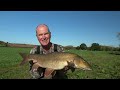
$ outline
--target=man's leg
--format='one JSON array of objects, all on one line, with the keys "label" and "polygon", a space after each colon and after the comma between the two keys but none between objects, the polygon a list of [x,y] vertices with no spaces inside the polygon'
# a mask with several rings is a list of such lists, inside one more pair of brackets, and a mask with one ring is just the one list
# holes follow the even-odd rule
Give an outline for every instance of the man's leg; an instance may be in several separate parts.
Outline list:
[{"label": "man's leg", "polygon": [[55,76],[54,75],[53,79],[68,79],[68,75],[67,77],[66,72],[63,72],[63,70],[57,70]]}]

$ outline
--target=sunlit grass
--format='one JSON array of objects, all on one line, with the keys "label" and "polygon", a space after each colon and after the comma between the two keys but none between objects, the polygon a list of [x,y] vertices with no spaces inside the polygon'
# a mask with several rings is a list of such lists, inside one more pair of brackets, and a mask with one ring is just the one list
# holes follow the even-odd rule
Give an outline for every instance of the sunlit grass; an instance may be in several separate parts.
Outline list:
[{"label": "sunlit grass", "polygon": [[[91,65],[92,69],[91,71],[85,71],[76,69],[74,72],[71,72],[70,69],[67,73],[69,79],[120,79],[120,55],[109,54],[109,52],[105,51],[90,51],[74,50],[70,50],[65,52],[70,52],[75,53],[79,55],[85,59]],[[4,47],[0,47],[0,79],[26,79],[31,78],[31,76],[29,72],[29,65],[27,62],[25,65],[21,66],[19,65],[22,59],[22,58],[19,54],[19,52],[29,53],[31,48],[20,48]]]}]

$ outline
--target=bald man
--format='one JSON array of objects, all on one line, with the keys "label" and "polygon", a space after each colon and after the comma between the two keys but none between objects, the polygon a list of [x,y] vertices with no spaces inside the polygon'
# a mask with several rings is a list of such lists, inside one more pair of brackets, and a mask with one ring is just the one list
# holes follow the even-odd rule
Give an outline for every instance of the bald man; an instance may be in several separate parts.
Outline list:
[{"label": "bald man", "polygon": [[[46,54],[56,52],[64,52],[64,50],[62,46],[57,44],[55,44],[50,41],[51,39],[51,33],[48,26],[45,24],[41,24],[37,26],[36,29],[36,36],[40,44],[41,45],[35,46],[32,50],[31,48],[30,54]],[[42,68],[36,65],[33,64],[35,63],[31,61],[29,62],[30,64],[30,72],[32,76],[32,78],[37,79],[44,79],[44,73],[46,69],[47,68]],[[52,74],[47,78],[50,79],[65,79],[67,78],[66,73],[66,69],[62,69],[64,70],[60,70],[56,71],[56,74]],[[35,68],[36,67],[38,68]]]}]

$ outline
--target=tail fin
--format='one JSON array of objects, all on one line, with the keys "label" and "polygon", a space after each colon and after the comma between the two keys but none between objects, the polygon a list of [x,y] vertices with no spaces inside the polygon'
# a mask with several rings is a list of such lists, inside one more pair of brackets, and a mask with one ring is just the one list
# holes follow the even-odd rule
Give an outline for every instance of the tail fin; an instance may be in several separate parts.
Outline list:
[{"label": "tail fin", "polygon": [[19,53],[22,57],[23,59],[21,63],[19,64],[21,65],[25,64],[25,63],[27,60],[28,55],[25,53]]}]

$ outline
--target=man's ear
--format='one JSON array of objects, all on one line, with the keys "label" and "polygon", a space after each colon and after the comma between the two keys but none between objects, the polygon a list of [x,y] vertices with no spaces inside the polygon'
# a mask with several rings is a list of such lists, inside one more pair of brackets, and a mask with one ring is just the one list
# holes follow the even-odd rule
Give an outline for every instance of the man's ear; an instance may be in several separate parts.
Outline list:
[{"label": "man's ear", "polygon": [[50,37],[51,39],[51,32],[49,32]]}]

